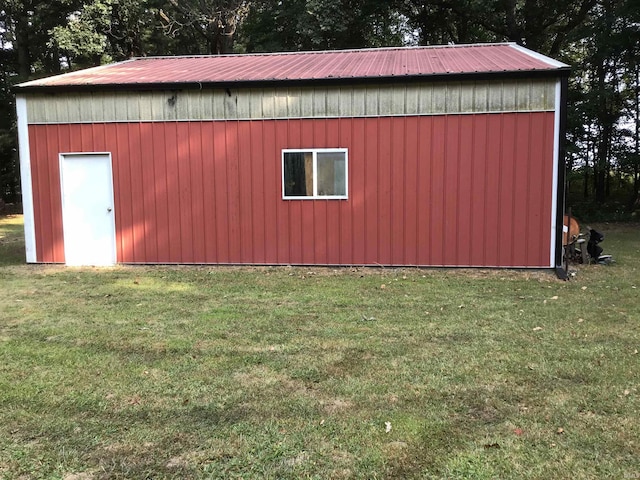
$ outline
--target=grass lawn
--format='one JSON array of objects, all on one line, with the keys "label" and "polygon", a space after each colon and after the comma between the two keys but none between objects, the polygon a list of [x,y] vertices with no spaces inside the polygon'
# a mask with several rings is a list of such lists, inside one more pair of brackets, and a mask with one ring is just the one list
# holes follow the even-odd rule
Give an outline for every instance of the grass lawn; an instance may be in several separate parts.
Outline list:
[{"label": "grass lawn", "polygon": [[640,478],[640,227],[602,224],[605,252],[613,254],[617,263],[610,266],[581,266],[575,279],[562,283],[552,273],[474,270],[174,267],[67,268],[56,265],[24,265],[21,217],[0,218],[0,479],[214,478],[442,478],[455,479],[526,478],[537,479]]}]

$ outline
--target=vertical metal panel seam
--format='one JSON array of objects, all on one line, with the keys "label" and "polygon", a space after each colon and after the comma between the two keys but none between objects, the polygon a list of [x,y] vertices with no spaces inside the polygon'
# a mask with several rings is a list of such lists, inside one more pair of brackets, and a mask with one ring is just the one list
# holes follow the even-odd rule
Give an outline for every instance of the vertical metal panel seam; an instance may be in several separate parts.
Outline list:
[{"label": "vertical metal panel seam", "polygon": [[[381,163],[380,154],[381,150],[380,131],[381,126],[380,123],[380,117],[376,117],[375,121],[376,123],[376,175],[376,189],[375,193],[376,199],[376,209],[377,217],[375,221],[377,226],[376,231],[376,257],[379,258],[381,249],[381,228],[382,226],[380,221],[381,201],[381,194],[380,196],[381,186],[380,179]],[[378,95],[378,110],[379,108],[379,103],[380,99]]]},{"label": "vertical metal panel seam", "polygon": [[[180,187],[181,189],[181,180],[180,163],[181,165],[180,150],[181,152],[180,146],[178,130],[176,124],[176,133],[175,131],[176,139],[175,145],[176,151],[176,174],[177,192],[178,212],[183,212],[183,206],[181,200]],[[179,262],[183,262],[183,255],[184,241],[182,229],[181,227],[178,237],[179,246],[178,244]],[[175,221],[181,222],[180,217]]]},{"label": "vertical metal panel seam", "polygon": [[[532,114],[526,114],[528,128],[527,129],[527,133],[526,164],[526,177],[527,179],[524,211],[529,212],[531,189],[531,177],[530,173],[532,165],[532,148],[531,135],[533,127]],[[524,262],[526,266],[530,265],[531,252],[529,247],[530,239],[530,235],[525,235],[524,242],[525,255],[524,256]]]},{"label": "vertical metal panel seam", "polygon": [[[144,172],[145,166],[143,154],[143,127],[142,129],[143,122],[137,122],[138,126],[138,132],[139,136],[138,143],[138,147],[140,151],[139,157],[140,173],[140,179],[144,186]],[[142,226],[143,234],[143,238],[141,239],[141,243],[144,249],[144,253],[143,257],[146,260],[148,254],[147,249],[147,239],[149,234],[148,229],[149,228],[148,223],[143,216]],[[148,200],[144,194],[141,195],[142,201],[143,210],[143,215],[146,216]]]},{"label": "vertical metal panel seam", "polygon": [[[406,213],[407,209],[407,188],[403,188],[402,197],[403,206],[402,211],[402,263],[407,265],[407,217]],[[402,144],[404,149],[403,156],[405,160],[402,164],[402,184],[406,186],[407,184],[407,164],[406,160],[407,156],[407,145],[408,141],[407,126],[407,119],[406,115],[403,119],[403,140]],[[405,106],[407,103],[407,92],[405,88]]]},{"label": "vertical metal panel seam", "polygon": [[458,119],[456,141],[457,148],[456,163],[456,192],[457,196],[456,205],[456,218],[455,222],[456,227],[455,229],[456,233],[455,238],[455,263],[460,265],[460,236],[459,234],[461,221],[460,214],[460,209],[457,204],[460,198],[461,190],[461,181],[462,147],[461,149],[462,141],[462,126],[460,123],[460,119]]},{"label": "vertical metal panel seam", "polygon": [[[517,198],[515,194],[512,197],[512,209],[511,207],[512,217],[509,221],[511,229],[511,241],[512,245],[519,245],[518,242],[519,239],[515,238],[515,225],[514,218],[518,210],[517,207]],[[521,117],[517,114],[514,119],[514,139],[512,157],[513,159],[517,159],[518,144],[517,140],[518,124]],[[517,162],[514,162],[511,182],[512,188],[515,188],[517,177]],[[514,264],[516,256],[516,248],[512,248],[510,264]]]},{"label": "vertical metal panel seam", "polygon": [[231,253],[231,233],[229,217],[230,198],[229,185],[229,161],[228,146],[227,135],[225,131],[223,137],[223,150],[224,162],[226,166],[225,171],[225,179],[224,184],[226,188],[225,194],[226,208],[226,218],[227,222],[226,235],[227,258],[226,261],[229,262]]},{"label": "vertical metal panel seam", "polygon": [[[482,191],[483,195],[482,200],[483,218],[486,218],[487,212],[487,173],[488,168],[487,155],[489,146],[487,141],[488,121],[483,121],[483,132],[480,132],[484,138],[483,140],[484,144],[484,150],[482,153],[484,165],[483,164],[484,173],[478,181],[478,182],[482,184]],[[486,250],[487,230],[483,225],[481,234],[482,244],[481,262],[484,266],[486,262]]]},{"label": "vertical metal panel seam", "polygon": [[211,210],[214,233],[213,236],[213,258],[217,259],[217,262],[220,262],[219,233],[218,214],[217,209],[215,204],[216,200],[216,188],[219,183],[218,178],[216,153],[217,149],[216,145],[217,143],[215,136],[214,124],[210,123],[211,135],[208,141],[210,144],[210,150],[212,157],[210,160],[211,164],[212,184],[208,187],[213,190],[213,195],[214,205],[211,206]]},{"label": "vertical metal panel seam", "polygon": [[[164,176],[164,184],[166,195],[167,209],[166,216],[168,225],[171,224],[171,220],[169,210],[169,206],[168,204],[171,200],[169,194],[169,165],[167,153],[167,140],[166,142],[167,131],[166,124],[164,124],[162,132],[163,142],[162,159],[163,157],[165,175]],[[171,234],[167,231],[167,243],[166,247],[167,255],[167,259],[170,260],[171,258]]]},{"label": "vertical metal panel seam", "polygon": [[435,135],[435,120],[430,123],[430,129],[429,160],[429,195],[428,199],[429,203],[429,226],[428,224],[429,231],[428,235],[429,239],[427,252],[429,260],[428,263],[432,263],[434,256],[434,238],[436,231],[432,224],[434,215],[434,172],[436,160],[434,155]]},{"label": "vertical metal panel seam", "polygon": [[[503,199],[501,198],[503,177],[502,170],[504,159],[504,114],[500,114],[500,137],[498,157],[498,173],[497,171],[498,178],[497,182],[498,188],[497,217],[497,224],[501,225],[503,221],[502,203]],[[500,253],[498,252],[497,264],[500,265]],[[499,248],[511,248],[511,246],[500,245]]]},{"label": "vertical metal panel seam", "polygon": [[[267,197],[268,199],[267,191],[268,191],[266,183],[267,176],[264,170],[264,166],[266,163],[271,161],[271,152],[266,152],[265,141],[266,136],[265,133],[265,124],[264,120],[260,120],[259,122],[261,129],[261,156],[260,160],[263,166],[263,174],[261,179],[262,185],[262,197],[261,202],[263,219],[267,219],[267,212],[268,206]],[[269,255],[268,238],[266,220],[263,225],[263,243],[262,247],[264,254],[264,262],[266,262]],[[272,108],[276,111],[275,99]]]},{"label": "vertical metal panel seam", "polygon": [[[473,243],[471,239],[475,238],[474,231],[474,224],[473,220],[474,216],[474,211],[473,192],[475,188],[475,185],[473,173],[474,151],[473,147],[475,144],[475,138],[476,120],[478,116],[475,112],[472,116],[473,120],[471,125],[471,129],[469,142],[471,145],[471,158],[469,164],[469,168],[471,169],[469,183],[470,192],[469,193],[469,207],[470,217],[469,240],[467,244],[469,263],[472,263],[473,255]],[[474,104],[476,98],[474,93]]]},{"label": "vertical metal panel seam", "polygon": [[[446,264],[446,252],[447,230],[447,208],[448,200],[446,179],[447,181],[447,172],[450,167],[448,159],[448,143],[447,138],[449,134],[449,124],[450,115],[444,115],[444,138],[442,139],[443,145],[443,156],[442,161],[443,165],[442,172],[443,177],[442,200],[442,204],[443,224],[440,230],[441,242],[441,247],[440,256],[443,265]],[[446,91],[445,93],[445,101],[447,100]]]},{"label": "vertical metal panel seam", "polygon": [[[52,177],[53,174],[52,169],[52,165],[49,160],[50,150],[50,140],[48,135],[45,135],[45,159],[46,167],[44,170],[46,180],[46,184],[50,195],[53,197],[52,186],[53,188]],[[53,220],[55,217],[53,206],[53,202],[48,202],[47,208],[49,216],[48,235],[52,240],[54,237]],[[44,255],[44,248],[43,251],[43,257],[51,259],[48,261],[55,261],[55,250],[52,244],[42,246],[49,250],[49,255]],[[55,181],[60,182],[59,178]],[[42,180],[42,174],[39,179]]]},{"label": "vertical metal panel seam", "polygon": [[207,221],[206,211],[207,212],[206,200],[207,196],[206,191],[207,186],[205,182],[205,160],[204,155],[206,151],[204,143],[205,137],[203,129],[204,123],[200,122],[199,126],[200,136],[199,142],[200,144],[200,157],[199,162],[200,166],[199,177],[201,184],[201,190],[202,194],[201,201],[201,217],[202,225],[203,247],[203,259],[206,260],[208,255]]}]

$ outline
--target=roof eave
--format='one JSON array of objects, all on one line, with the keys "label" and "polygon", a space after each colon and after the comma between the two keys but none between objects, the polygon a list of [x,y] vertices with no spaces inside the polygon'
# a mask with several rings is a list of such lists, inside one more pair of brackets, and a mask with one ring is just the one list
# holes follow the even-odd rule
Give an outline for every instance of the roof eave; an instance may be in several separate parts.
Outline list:
[{"label": "roof eave", "polygon": [[311,79],[275,79],[193,82],[119,83],[97,84],[40,85],[29,82],[12,86],[13,93],[47,93],[70,92],[87,92],[123,90],[143,91],[156,90],[170,90],[232,88],[286,87],[321,86],[329,86],[361,84],[413,83],[442,81],[487,80],[501,78],[543,78],[568,76],[572,68],[567,67],[533,70],[522,70],[482,72],[463,72],[417,75],[370,77],[334,77]]}]

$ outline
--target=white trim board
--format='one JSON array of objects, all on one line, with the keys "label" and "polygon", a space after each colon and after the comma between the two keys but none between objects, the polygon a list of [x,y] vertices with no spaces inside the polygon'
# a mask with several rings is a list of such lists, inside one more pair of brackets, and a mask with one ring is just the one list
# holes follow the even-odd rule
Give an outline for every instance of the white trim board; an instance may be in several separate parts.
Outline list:
[{"label": "white trim board", "polygon": [[21,175],[21,187],[24,221],[26,260],[27,263],[37,263],[35,224],[32,177],[28,127],[27,106],[26,98],[22,95],[16,95],[16,104],[18,135],[20,167]]},{"label": "white trim board", "polygon": [[562,187],[558,183],[558,170],[560,150],[560,127],[561,105],[561,99],[562,81],[558,79],[556,83],[555,98],[554,133],[553,159],[552,184],[551,226],[550,264],[551,268],[555,268],[557,228],[557,201],[558,189]]}]

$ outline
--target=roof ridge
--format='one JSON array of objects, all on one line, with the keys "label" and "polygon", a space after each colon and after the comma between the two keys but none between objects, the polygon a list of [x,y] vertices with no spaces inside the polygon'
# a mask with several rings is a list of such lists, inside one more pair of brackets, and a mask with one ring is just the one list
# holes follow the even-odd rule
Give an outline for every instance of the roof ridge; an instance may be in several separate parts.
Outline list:
[{"label": "roof ridge", "polygon": [[269,52],[236,53],[224,54],[197,54],[175,55],[161,55],[153,56],[133,57],[124,61],[141,60],[174,59],[221,58],[227,58],[257,56],[256,57],[300,55],[315,55],[345,53],[375,52],[394,51],[421,50],[456,48],[461,48],[501,46],[515,45],[515,42],[489,42],[485,43],[465,44],[429,45],[419,45],[380,47],[322,50],[311,50],[291,51]]}]

